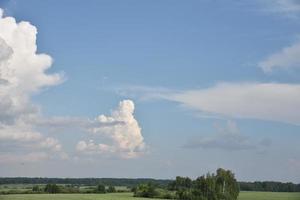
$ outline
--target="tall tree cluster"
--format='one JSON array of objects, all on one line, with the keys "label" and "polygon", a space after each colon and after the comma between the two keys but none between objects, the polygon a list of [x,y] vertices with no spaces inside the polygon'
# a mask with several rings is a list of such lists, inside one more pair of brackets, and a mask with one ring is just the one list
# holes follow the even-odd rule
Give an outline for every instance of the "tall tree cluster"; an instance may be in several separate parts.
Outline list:
[{"label": "tall tree cluster", "polygon": [[182,200],[236,200],[238,196],[239,192],[239,185],[235,178],[233,173],[229,170],[219,169],[216,172],[216,174],[209,174],[209,173],[205,176],[198,177],[195,181],[187,177],[176,177],[176,180],[169,184],[169,189],[176,191],[176,198]]}]

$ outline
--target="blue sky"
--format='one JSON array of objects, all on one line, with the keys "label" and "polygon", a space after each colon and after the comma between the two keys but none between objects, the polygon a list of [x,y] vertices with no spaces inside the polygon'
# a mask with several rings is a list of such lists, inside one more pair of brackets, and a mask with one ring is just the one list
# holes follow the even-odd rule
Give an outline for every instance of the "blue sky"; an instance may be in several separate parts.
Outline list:
[{"label": "blue sky", "polygon": [[[50,68],[34,75],[35,70],[28,70],[25,77],[16,75],[26,86],[14,85],[16,92],[8,92],[0,98],[17,99],[27,107],[34,106],[38,111],[28,111],[11,116],[13,123],[6,124],[7,115],[0,116],[2,135],[0,129],[0,145],[2,164],[1,176],[98,177],[140,177],[173,178],[177,175],[196,177],[219,167],[232,169],[239,180],[274,180],[300,182],[300,150],[299,146],[300,116],[297,112],[300,100],[300,23],[300,4],[293,0],[257,0],[249,2],[203,0],[199,1],[139,1],[135,0],[119,1],[76,1],[0,0],[0,6],[4,11],[3,19],[9,16],[15,18],[17,22],[27,21],[37,28],[37,54],[44,53],[51,56],[54,61]],[[0,37],[4,42],[0,49],[4,52],[7,46],[18,52],[23,46],[9,37],[10,32],[3,29],[15,23],[6,21],[0,30]],[[25,131],[38,132],[40,145],[32,150],[28,148],[28,144],[20,141],[25,139],[17,132],[25,128],[19,124],[20,120],[26,124]],[[27,85],[28,80],[46,74],[52,77],[59,72],[60,79]],[[8,65],[0,53],[0,67],[7,65],[20,73],[29,68],[19,63]],[[20,40],[32,36],[32,30],[19,31]],[[7,127],[16,137],[3,136]],[[14,156],[25,158],[19,162],[15,162]],[[32,68],[39,69],[48,64],[42,64]],[[20,108],[12,107],[12,110],[25,110]],[[8,59],[15,59],[16,52]],[[49,148],[59,144],[61,148]],[[7,107],[1,106],[3,114]],[[14,76],[2,79],[13,80]]]}]

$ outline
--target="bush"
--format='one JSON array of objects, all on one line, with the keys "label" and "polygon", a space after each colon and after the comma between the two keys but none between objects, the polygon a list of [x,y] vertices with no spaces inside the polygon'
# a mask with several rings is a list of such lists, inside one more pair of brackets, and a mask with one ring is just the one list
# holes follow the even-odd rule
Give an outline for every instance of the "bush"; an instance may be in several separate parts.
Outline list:
[{"label": "bush", "polygon": [[136,187],[134,194],[135,197],[143,197],[152,198],[157,196],[159,194],[155,191],[155,187],[152,183],[149,183],[145,184],[141,184]]},{"label": "bush", "polygon": [[156,191],[157,193],[155,197],[157,198],[164,199],[175,199],[176,197],[175,192],[169,191],[164,188],[160,188],[156,189]]}]

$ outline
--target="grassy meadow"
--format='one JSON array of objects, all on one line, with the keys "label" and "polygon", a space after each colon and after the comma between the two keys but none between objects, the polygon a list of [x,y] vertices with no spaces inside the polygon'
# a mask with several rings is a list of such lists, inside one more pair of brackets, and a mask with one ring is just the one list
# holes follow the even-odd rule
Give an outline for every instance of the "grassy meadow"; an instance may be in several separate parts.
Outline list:
[{"label": "grassy meadow", "polygon": [[135,198],[132,193],[111,193],[109,194],[30,194],[10,195],[6,195],[0,196],[0,200],[128,200],[132,199],[137,200],[149,200],[149,198]]},{"label": "grassy meadow", "polygon": [[278,192],[240,192],[238,200],[300,200],[300,193]]},{"label": "grassy meadow", "polygon": [[[133,197],[133,193],[112,193],[110,194],[28,194],[6,195],[0,195],[0,200],[152,200],[148,198],[143,198]],[[241,192],[239,196],[238,200],[300,200],[300,193],[285,193],[265,192]]]}]

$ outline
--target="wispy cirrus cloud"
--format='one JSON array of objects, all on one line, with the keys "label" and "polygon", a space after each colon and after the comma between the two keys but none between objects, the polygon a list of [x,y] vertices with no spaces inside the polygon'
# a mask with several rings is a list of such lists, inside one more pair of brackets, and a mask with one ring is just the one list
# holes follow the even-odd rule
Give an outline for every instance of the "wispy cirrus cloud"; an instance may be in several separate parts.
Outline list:
[{"label": "wispy cirrus cloud", "polygon": [[269,73],[276,69],[289,69],[300,68],[300,42],[298,41],[293,44],[289,46],[285,47],[277,52],[274,53],[270,55],[263,60],[258,63],[258,65],[264,72]]},{"label": "wispy cirrus cloud", "polygon": [[290,18],[298,18],[300,13],[300,1],[298,0],[257,0],[263,7],[262,11],[263,10],[267,12],[278,14]]},{"label": "wispy cirrus cloud", "polygon": [[200,115],[207,116],[207,115],[240,118],[247,118],[274,121],[300,125],[300,113],[295,111],[300,105],[300,84],[268,83],[258,83],[254,82],[250,83],[229,83],[223,82],[207,88],[194,89],[178,90],[171,90],[165,89],[163,90],[147,89],[143,91],[140,86],[138,90],[124,88],[124,94],[131,95],[138,97],[139,96],[143,99],[146,97],[176,102],[190,109],[197,111]]},{"label": "wispy cirrus cloud", "polygon": [[[258,61],[258,65],[265,73],[269,73],[277,69],[286,69],[284,70],[291,69],[300,68],[300,44],[299,39],[291,44],[286,46],[279,50],[276,50],[268,56],[259,62]],[[298,20],[300,16],[300,0],[257,0],[261,6],[264,11],[276,14],[285,17]]]}]

